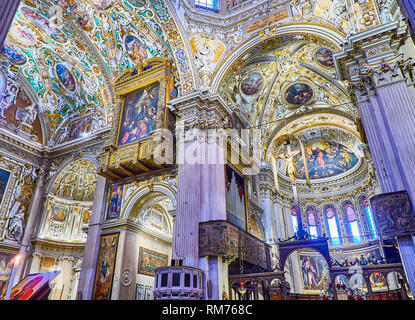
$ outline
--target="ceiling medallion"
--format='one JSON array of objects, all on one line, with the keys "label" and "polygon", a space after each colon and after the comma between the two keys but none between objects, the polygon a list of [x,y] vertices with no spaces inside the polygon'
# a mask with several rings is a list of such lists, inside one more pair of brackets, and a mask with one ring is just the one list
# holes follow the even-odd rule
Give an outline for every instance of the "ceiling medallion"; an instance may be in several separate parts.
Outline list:
[{"label": "ceiling medallion", "polygon": [[288,87],[284,92],[283,96],[285,101],[290,105],[295,107],[305,105],[309,103],[313,100],[314,96],[314,91],[311,85],[304,82],[298,82],[288,86]]},{"label": "ceiling medallion", "polygon": [[68,68],[62,64],[58,63],[55,67],[55,71],[58,79],[62,86],[67,90],[71,92],[74,92],[76,88],[76,84],[74,76],[72,74]]},{"label": "ceiling medallion", "polygon": [[240,86],[240,90],[244,95],[251,96],[259,92],[262,87],[264,83],[264,77],[261,73],[257,71],[253,71],[245,75],[241,82]]},{"label": "ceiling medallion", "polygon": [[333,56],[333,51],[327,48],[319,48],[315,53],[315,60],[322,66],[328,68],[335,68]]}]

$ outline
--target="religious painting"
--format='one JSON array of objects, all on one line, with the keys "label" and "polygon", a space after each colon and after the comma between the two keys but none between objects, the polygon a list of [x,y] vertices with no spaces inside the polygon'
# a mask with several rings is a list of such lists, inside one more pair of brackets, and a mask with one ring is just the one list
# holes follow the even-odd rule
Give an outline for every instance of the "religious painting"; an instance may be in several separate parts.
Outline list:
[{"label": "religious painting", "polygon": [[195,57],[198,61],[196,63],[200,60],[205,66],[209,66],[211,70],[215,70],[214,69],[226,48],[224,44],[218,40],[208,36],[198,35],[190,39],[191,48]]},{"label": "religious painting", "polygon": [[137,7],[141,7],[145,5],[146,3],[146,1],[144,0],[128,0],[133,6]]},{"label": "religious painting", "polygon": [[157,268],[167,266],[168,264],[168,255],[163,254],[141,247],[140,246],[138,265],[138,273],[151,276],[155,276],[155,272]]},{"label": "religious painting", "polygon": [[56,41],[60,43],[64,43],[67,41],[67,37],[58,29],[47,19],[39,15],[39,14],[32,10],[26,7],[22,7],[21,10],[24,16],[25,16],[37,26],[45,33],[49,36]]},{"label": "religious painting", "polygon": [[[353,151],[343,145],[336,142],[322,140],[324,141],[319,141],[307,143],[304,145],[306,156],[310,179],[319,179],[326,178],[341,174],[353,168],[358,162],[358,158]],[[297,154],[293,160],[295,169],[294,176],[299,179],[306,179],[306,175],[304,166],[301,155]],[[287,169],[286,175],[289,176]]]},{"label": "religious painting", "polygon": [[121,206],[122,194],[123,186],[121,185],[113,185],[112,187],[109,204],[107,216],[107,220],[118,219],[120,215],[121,210]]},{"label": "religious painting", "polygon": [[330,281],[329,272],[329,267],[325,259],[321,256],[300,255],[300,263],[304,290],[320,290],[320,288],[325,288]]},{"label": "religious painting", "polygon": [[104,10],[110,8],[112,6],[113,6],[115,0],[92,0],[93,4],[100,10]]},{"label": "religious painting", "polygon": [[315,56],[316,60],[323,66],[326,67],[334,68],[335,66],[334,64],[333,53],[330,49],[326,48],[321,48],[316,51]]},{"label": "religious painting", "polygon": [[380,290],[387,289],[387,281],[382,273],[377,272],[373,272],[369,277],[372,289],[373,290],[375,291]]},{"label": "religious painting", "polygon": [[92,300],[110,300],[111,292],[112,288],[114,271],[116,258],[119,235],[119,233],[114,233],[101,236],[101,241],[96,272],[95,278],[94,289]]},{"label": "religious painting", "polygon": [[39,290],[45,287],[52,280],[58,275],[60,271],[52,271],[50,272],[46,272],[31,274],[28,275],[12,289],[10,296],[10,300],[32,300],[35,296],[39,294]]},{"label": "religious painting", "polygon": [[67,67],[62,64],[58,64],[55,66],[56,74],[60,82],[63,86],[63,87],[69,91],[73,92],[75,90],[76,86],[75,79],[70,71]]},{"label": "religious painting", "polygon": [[151,132],[156,129],[157,119],[157,114],[159,94],[159,86],[157,82],[145,88],[140,89],[127,95],[124,100],[123,108],[120,123],[118,137],[118,146],[120,146],[135,142],[139,140],[150,136]]},{"label": "religious painting", "polygon": [[16,42],[25,46],[29,46],[35,44],[37,41],[37,37],[33,31],[29,28],[25,26],[16,24],[12,24],[10,31],[8,36],[9,36]]},{"label": "religious painting", "polygon": [[245,183],[243,177],[240,175],[227,164],[225,167],[225,182],[226,204],[227,217],[228,221],[241,229],[246,230],[246,196]]},{"label": "religious painting", "polygon": [[309,84],[301,82],[292,85],[288,87],[284,94],[284,97],[286,101],[290,104],[295,105],[304,105],[310,102],[313,98],[314,94],[313,90]]},{"label": "religious painting", "polygon": [[53,206],[52,207],[53,211],[52,212],[51,217],[53,221],[62,222],[64,222],[67,214],[68,208],[63,208],[59,206],[55,205]]},{"label": "religious painting", "polygon": [[72,15],[82,29],[88,31],[92,30],[93,26],[93,22],[90,18],[89,15],[86,10],[85,5],[79,2],[72,0],[54,0],[54,3],[57,4],[67,11],[66,12]]},{"label": "religious painting", "polygon": [[387,193],[375,196],[370,199],[371,208],[377,229],[382,237],[389,238],[397,236],[408,235],[415,233],[415,217],[408,193],[405,191],[401,191],[397,192]]},{"label": "religious painting", "polygon": [[7,186],[10,176],[10,172],[2,169],[0,169],[0,208],[2,203],[2,202]]},{"label": "religious painting", "polygon": [[75,121],[71,124],[72,128],[71,127],[71,132],[69,140],[73,140],[78,138],[87,136],[91,131],[92,129],[93,118],[91,117],[84,117],[86,118],[79,119]]},{"label": "religious painting", "polygon": [[125,39],[125,46],[128,53],[129,53],[133,60],[143,60],[147,59],[147,53],[145,47],[140,40],[136,37],[132,35],[128,35]]},{"label": "religious painting", "polygon": [[13,256],[8,254],[2,254],[4,253],[0,254],[0,297],[4,296],[6,292],[8,283],[12,269],[13,265],[12,264],[12,260]]},{"label": "religious painting", "polygon": [[3,45],[0,50],[1,55],[2,54],[14,64],[19,65],[24,65],[27,61],[27,59],[21,49],[13,45],[6,40],[5,40]]},{"label": "religious painting", "polygon": [[246,75],[245,75],[241,82],[240,89],[242,93],[248,96],[250,96],[256,94],[261,88],[264,82],[264,80],[263,75],[259,72],[252,72]]}]

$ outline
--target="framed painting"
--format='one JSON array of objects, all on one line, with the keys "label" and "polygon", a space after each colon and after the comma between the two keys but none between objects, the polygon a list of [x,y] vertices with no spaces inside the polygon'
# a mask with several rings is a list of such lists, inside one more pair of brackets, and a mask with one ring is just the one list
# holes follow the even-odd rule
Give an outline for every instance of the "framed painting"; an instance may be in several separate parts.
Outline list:
[{"label": "framed painting", "polygon": [[0,256],[0,297],[4,296],[6,293],[8,283],[11,273],[13,265],[12,264],[12,260],[13,256],[10,254],[5,254],[1,253]]},{"label": "framed painting", "polygon": [[161,120],[157,117],[159,106],[159,98],[160,86],[158,82],[137,90],[125,96],[119,123],[117,145],[121,146],[136,142],[144,138],[149,137],[154,130],[160,127],[157,122]]},{"label": "framed painting", "polygon": [[85,118],[78,119],[71,124],[71,127],[70,140],[73,140],[78,138],[87,136],[92,130],[93,118],[91,117],[83,117]]},{"label": "framed painting", "polygon": [[10,176],[10,172],[6,170],[2,169],[0,169],[0,209],[1,207],[4,195],[6,191],[8,183]]},{"label": "framed painting", "polygon": [[92,300],[110,300],[112,288],[114,272],[117,250],[119,235],[119,233],[115,233],[111,234],[101,235],[101,241],[97,264]]},{"label": "framed painting", "polygon": [[168,266],[168,255],[167,255],[141,247],[140,248],[139,254],[138,269],[138,273],[151,276],[155,276],[155,270],[160,267]]},{"label": "framed painting", "polygon": [[303,286],[304,290],[311,291],[319,291],[322,287],[324,289],[330,280],[329,273],[329,267],[324,257],[319,255],[320,256],[308,255],[299,255],[301,271]]},{"label": "framed painting", "polygon": [[111,190],[111,194],[110,196],[108,209],[107,216],[107,220],[118,219],[120,215],[121,209],[122,194],[123,190],[123,186],[121,185],[113,185]]},{"label": "framed painting", "polygon": [[370,198],[370,204],[377,229],[382,238],[391,238],[397,236],[409,235],[415,233],[415,217],[408,193],[404,191],[381,194]]}]

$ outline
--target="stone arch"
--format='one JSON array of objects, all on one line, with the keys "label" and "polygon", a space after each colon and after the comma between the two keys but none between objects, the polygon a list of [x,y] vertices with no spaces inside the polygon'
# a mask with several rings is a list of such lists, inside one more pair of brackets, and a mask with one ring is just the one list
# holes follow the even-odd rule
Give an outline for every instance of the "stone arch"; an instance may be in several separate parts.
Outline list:
[{"label": "stone arch", "polygon": [[56,179],[59,175],[67,166],[76,161],[81,160],[88,160],[93,163],[96,168],[98,168],[99,162],[95,155],[91,154],[84,154],[81,158],[76,158],[72,157],[62,162],[58,167],[56,171],[47,183],[45,190],[45,194],[49,193]]},{"label": "stone arch", "polygon": [[321,38],[333,44],[339,49],[346,41],[346,35],[334,28],[315,23],[299,23],[297,24],[288,24],[276,27],[272,35],[264,38],[259,34],[249,39],[242,45],[235,50],[231,54],[219,67],[213,76],[210,84],[211,90],[214,94],[218,92],[221,82],[226,73],[237,59],[245,54],[255,46],[265,41],[285,35],[296,34],[306,34],[312,36]]},{"label": "stone arch", "polygon": [[130,196],[121,212],[120,219],[129,219],[136,205],[140,203],[140,201],[144,200],[148,200],[152,197],[151,194],[155,195],[158,194],[162,194],[166,196],[171,201],[174,212],[177,206],[176,195],[176,189],[167,184],[162,182],[158,182],[150,185],[144,185],[139,188]]},{"label": "stone arch", "polygon": [[[328,249],[325,253],[325,249],[320,247],[318,245],[314,246],[309,246],[301,248],[299,247],[293,248],[286,257],[286,262],[295,253],[299,254],[301,252],[301,256],[305,259],[298,258],[298,270],[299,274],[295,275],[296,271],[291,276],[291,281],[296,282],[294,279],[300,280],[300,283],[304,285],[302,289],[307,290],[319,290],[318,287],[312,288],[306,288],[306,284],[302,275],[303,273],[303,266],[308,264],[314,266],[309,269],[316,273],[316,264],[320,264],[317,259],[311,259],[314,258],[322,258],[327,265],[324,270],[319,270],[318,274],[315,274],[320,278],[314,279],[316,283],[319,287],[321,281],[325,283],[329,283],[331,278],[330,277],[330,257],[328,254]],[[283,267],[279,270],[287,272],[286,269],[287,266],[285,261]],[[301,251],[304,249],[308,251]]]}]

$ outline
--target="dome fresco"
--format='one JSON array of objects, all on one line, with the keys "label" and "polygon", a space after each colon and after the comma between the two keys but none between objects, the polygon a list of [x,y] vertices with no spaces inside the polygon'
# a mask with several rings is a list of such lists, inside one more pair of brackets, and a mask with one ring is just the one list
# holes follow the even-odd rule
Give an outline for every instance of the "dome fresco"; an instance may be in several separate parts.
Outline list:
[{"label": "dome fresco", "polygon": [[[356,166],[359,160],[356,154],[350,149],[339,143],[331,141],[319,141],[317,142],[312,142],[305,144],[305,148],[306,156],[310,179],[320,179],[332,177],[346,172]],[[296,171],[295,176],[299,179],[306,179],[304,164],[299,154],[294,159],[294,164]],[[287,171],[286,174],[288,176]]]}]

